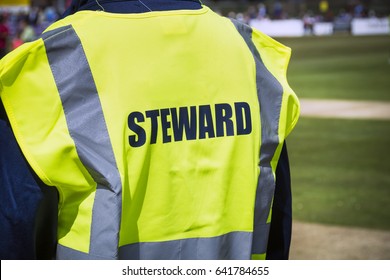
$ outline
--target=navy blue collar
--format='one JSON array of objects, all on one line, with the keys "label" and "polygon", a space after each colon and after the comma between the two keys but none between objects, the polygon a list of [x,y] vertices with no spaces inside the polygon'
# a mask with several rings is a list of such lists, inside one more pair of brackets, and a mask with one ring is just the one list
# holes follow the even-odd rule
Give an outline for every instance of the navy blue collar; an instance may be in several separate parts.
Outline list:
[{"label": "navy blue collar", "polygon": [[98,0],[98,4],[95,0],[74,0],[70,6],[64,14],[63,17],[67,16],[81,10],[102,10],[102,7],[106,12],[117,13],[140,13],[152,11],[182,10],[189,10],[200,9],[202,6],[200,0],[140,0],[142,1],[134,0]]}]

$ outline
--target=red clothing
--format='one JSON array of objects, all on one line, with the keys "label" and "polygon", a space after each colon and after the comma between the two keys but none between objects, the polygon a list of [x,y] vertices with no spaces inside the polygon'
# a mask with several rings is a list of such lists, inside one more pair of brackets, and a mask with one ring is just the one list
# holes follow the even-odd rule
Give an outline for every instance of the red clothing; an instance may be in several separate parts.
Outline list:
[{"label": "red clothing", "polygon": [[9,35],[9,30],[5,23],[1,23],[0,26],[0,49],[5,49],[7,45],[7,38]]},{"label": "red clothing", "polygon": [[9,30],[6,24],[4,23],[0,23],[0,59],[4,56],[6,55],[7,51],[7,41],[9,34]]},{"label": "red clothing", "polygon": [[12,41],[12,50],[17,48],[18,47],[23,44],[23,40],[19,38],[14,38]]}]

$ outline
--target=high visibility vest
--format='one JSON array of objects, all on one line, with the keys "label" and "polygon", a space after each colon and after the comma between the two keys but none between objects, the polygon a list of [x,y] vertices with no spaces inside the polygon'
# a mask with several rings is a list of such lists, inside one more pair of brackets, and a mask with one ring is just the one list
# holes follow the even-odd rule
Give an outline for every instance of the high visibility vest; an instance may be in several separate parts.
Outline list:
[{"label": "high visibility vest", "polygon": [[65,259],[265,259],[275,181],[275,171],[283,141],[297,123],[300,103],[286,81],[286,71],[290,55],[290,49],[244,24],[219,16],[205,6],[199,10],[162,11],[139,14],[114,14],[98,11],[82,11],[57,22],[48,28],[38,40],[23,45],[0,61],[1,96],[17,140],[30,165],[45,184],[56,187],[60,194],[57,258]]}]

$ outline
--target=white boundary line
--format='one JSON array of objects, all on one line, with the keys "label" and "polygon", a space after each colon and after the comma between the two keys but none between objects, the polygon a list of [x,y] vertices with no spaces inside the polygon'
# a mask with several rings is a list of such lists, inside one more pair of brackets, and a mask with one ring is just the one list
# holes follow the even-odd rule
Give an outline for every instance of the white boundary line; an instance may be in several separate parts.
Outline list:
[{"label": "white boundary line", "polygon": [[390,120],[390,102],[384,101],[362,101],[344,100],[312,99],[307,99],[304,98],[300,99],[301,107],[301,116],[304,117],[335,118],[362,119],[371,119]]}]

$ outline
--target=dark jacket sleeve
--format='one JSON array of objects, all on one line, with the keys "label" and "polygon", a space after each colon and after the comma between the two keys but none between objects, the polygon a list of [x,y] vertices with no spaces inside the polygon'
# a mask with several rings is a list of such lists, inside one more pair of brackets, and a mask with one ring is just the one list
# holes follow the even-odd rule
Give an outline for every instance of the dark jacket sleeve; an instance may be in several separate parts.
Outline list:
[{"label": "dark jacket sleeve", "polygon": [[6,116],[2,102],[0,100],[0,226],[0,259],[51,259],[55,257],[55,252],[58,204],[58,195],[56,189],[52,187],[45,186],[30,168],[17,143]]},{"label": "dark jacket sleeve", "polygon": [[270,233],[267,250],[267,259],[272,260],[287,260],[289,256],[289,252],[291,240],[292,224],[292,199],[291,186],[289,162],[286,143],[284,143],[276,171],[276,183],[274,199],[272,210],[271,225]]}]

